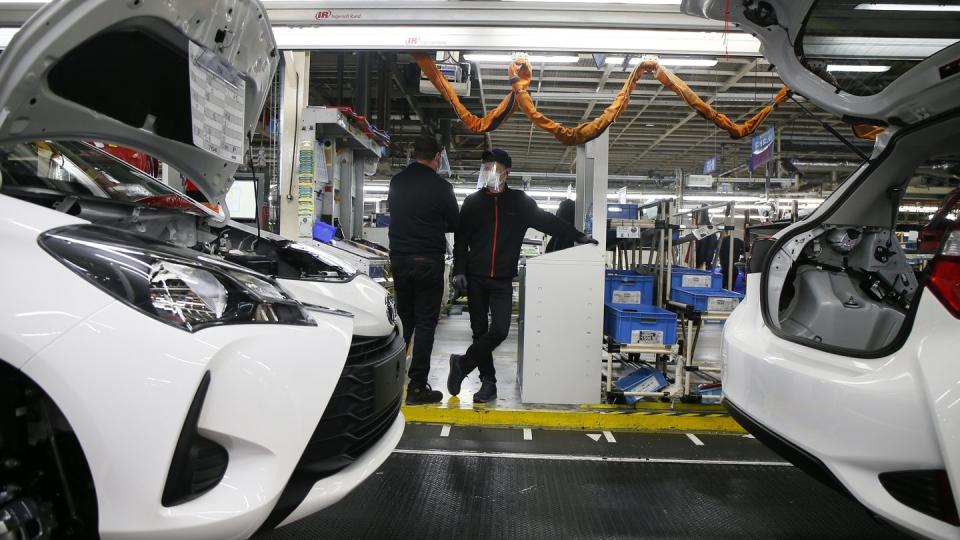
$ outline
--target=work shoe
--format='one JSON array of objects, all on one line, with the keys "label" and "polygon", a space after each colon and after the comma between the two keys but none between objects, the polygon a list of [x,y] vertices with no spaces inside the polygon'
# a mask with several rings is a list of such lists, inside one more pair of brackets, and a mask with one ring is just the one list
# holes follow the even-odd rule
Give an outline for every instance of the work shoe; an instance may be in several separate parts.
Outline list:
[{"label": "work shoe", "polygon": [[473,401],[476,403],[484,403],[498,399],[497,398],[497,391],[495,382],[483,381],[480,390],[473,395]]},{"label": "work shoe", "polygon": [[421,386],[408,385],[406,400],[406,405],[412,405],[438,403],[442,401],[443,396],[441,392],[433,390],[429,385],[425,384]]},{"label": "work shoe", "polygon": [[461,390],[462,381],[466,378],[467,374],[463,368],[463,355],[451,354],[449,360],[449,371],[447,383],[448,392],[453,396],[458,395]]}]

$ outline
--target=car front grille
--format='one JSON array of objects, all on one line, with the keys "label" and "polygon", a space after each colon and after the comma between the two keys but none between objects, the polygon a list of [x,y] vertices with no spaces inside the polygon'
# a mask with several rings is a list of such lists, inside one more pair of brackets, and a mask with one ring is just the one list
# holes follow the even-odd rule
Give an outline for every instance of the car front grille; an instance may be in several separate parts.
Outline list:
[{"label": "car front grille", "polygon": [[396,330],[389,338],[354,338],[341,378],[321,419],[304,453],[302,463],[314,472],[327,475],[335,473],[350,464],[378,440],[389,428],[399,412],[404,374],[404,341]]},{"label": "car front grille", "polygon": [[398,330],[394,329],[391,335],[379,338],[355,337],[353,341],[341,375],[325,411],[309,441],[277,505],[261,529],[265,530],[274,528],[299,505],[315,483],[344,469],[380,440],[393,424],[400,409],[405,371],[405,343]]}]

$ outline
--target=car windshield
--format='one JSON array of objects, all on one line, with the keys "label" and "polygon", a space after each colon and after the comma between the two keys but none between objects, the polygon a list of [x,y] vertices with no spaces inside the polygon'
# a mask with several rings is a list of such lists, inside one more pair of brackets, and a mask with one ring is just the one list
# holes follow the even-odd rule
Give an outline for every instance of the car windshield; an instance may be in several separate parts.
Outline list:
[{"label": "car windshield", "polygon": [[66,142],[39,141],[0,146],[0,187],[4,191],[30,191],[36,193],[58,193],[71,196],[100,198],[123,202],[178,209],[205,216],[210,214],[197,203],[137,169],[87,143],[74,141]]},{"label": "car windshield", "polygon": [[798,50],[808,68],[836,87],[853,95],[868,96],[878,93],[921,61],[960,40],[960,1],[911,1],[819,0],[813,7],[803,30]]}]

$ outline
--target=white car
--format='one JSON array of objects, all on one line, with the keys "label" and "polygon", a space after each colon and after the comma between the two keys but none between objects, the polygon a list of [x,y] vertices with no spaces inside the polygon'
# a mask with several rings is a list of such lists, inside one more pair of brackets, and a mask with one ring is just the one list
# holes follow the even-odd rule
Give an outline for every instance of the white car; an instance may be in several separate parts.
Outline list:
[{"label": "white car", "polygon": [[955,167],[960,157],[960,23],[957,12],[919,4],[796,0],[684,0],[683,11],[719,20],[727,19],[761,39],[763,53],[789,87],[819,107],[848,121],[887,127],[868,158],[812,215],[753,247],[745,300],[726,323],[722,346],[724,402],[741,424],[795,463],[857,499],[872,512],[896,526],[926,537],[960,538],[957,502],[960,492],[960,238],[956,213],[935,258],[922,273],[913,270],[893,233],[902,195],[915,172],[948,173],[949,169],[928,168],[932,159],[946,159]]},{"label": "white car", "polygon": [[[169,163],[193,179],[210,201],[221,202],[243,153],[243,135],[254,127],[277,63],[276,46],[262,5],[253,0],[74,0],[47,4],[21,29],[0,58],[0,244],[4,251],[0,282],[0,535],[13,537],[194,538],[240,538],[299,519],[338,501],[387,459],[402,435],[403,342],[386,292],[337,261],[296,244],[210,216],[173,191],[77,140],[106,141],[139,149]],[[273,279],[256,269],[276,269]]]}]

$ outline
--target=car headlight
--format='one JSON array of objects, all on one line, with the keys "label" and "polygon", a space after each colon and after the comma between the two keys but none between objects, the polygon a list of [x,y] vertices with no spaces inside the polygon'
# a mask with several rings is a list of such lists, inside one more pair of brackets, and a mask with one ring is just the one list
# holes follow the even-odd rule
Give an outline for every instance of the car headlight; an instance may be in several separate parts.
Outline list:
[{"label": "car headlight", "polygon": [[78,225],[53,230],[40,235],[39,242],[43,248],[73,271],[125,303],[164,322],[191,332],[213,325],[255,323],[316,325],[301,304],[274,281],[232,264],[121,231],[93,225]]}]

